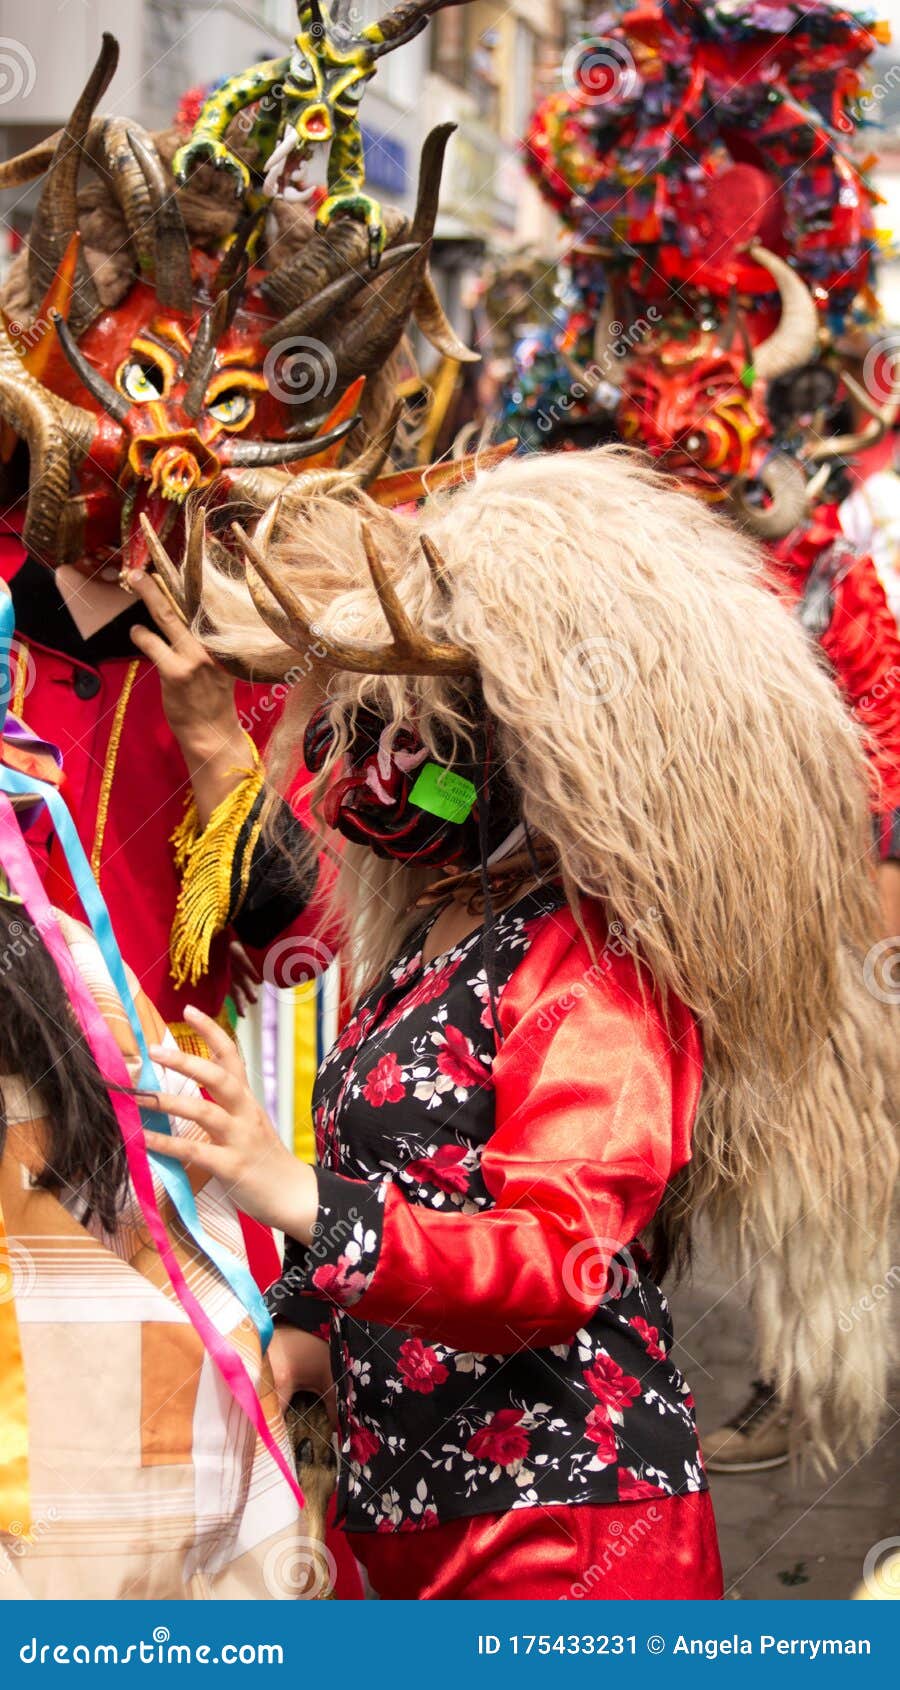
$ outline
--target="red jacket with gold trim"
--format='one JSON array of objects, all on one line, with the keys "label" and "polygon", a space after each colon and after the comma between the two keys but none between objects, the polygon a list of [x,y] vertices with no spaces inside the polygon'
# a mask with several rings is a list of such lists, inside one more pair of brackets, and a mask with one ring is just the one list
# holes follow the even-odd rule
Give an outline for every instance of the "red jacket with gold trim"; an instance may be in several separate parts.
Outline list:
[{"label": "red jacket with gold trim", "polygon": [[[176,986],[171,973],[170,934],[182,882],[171,840],[184,816],[191,789],[182,755],[163,712],[158,672],[130,643],[129,629],[144,612],[138,606],[86,641],[79,635],[48,569],[26,556],[14,524],[0,524],[0,576],[8,582],[17,614],[10,692],[33,730],[60,748],[64,758],[62,790],[88,857],[92,857],[122,952],[169,1025],[182,1022],[185,1004],[192,1003],[215,1017],[222,1010],[232,977],[228,943],[236,935],[274,984],[297,983],[305,972],[317,972],[330,958],[318,931],[314,873],[306,887],[291,873],[283,853],[260,839],[242,861],[249,869],[239,914],[212,939],[208,966],[196,984]],[[235,697],[240,719],[262,755],[282,710],[285,686],[238,684]],[[80,914],[58,843],[50,830],[34,828],[28,839],[55,902]],[[297,833],[305,817],[302,802],[293,795],[284,809],[284,827]]]}]

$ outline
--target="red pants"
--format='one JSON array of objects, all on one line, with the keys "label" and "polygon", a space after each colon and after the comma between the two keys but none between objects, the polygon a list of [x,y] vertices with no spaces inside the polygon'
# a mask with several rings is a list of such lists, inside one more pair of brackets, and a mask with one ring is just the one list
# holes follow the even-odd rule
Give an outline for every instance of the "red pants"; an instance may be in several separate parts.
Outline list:
[{"label": "red pants", "polygon": [[563,1600],[720,1599],[723,1580],[711,1500],[706,1492],[626,1504],[534,1507],[499,1515],[476,1516],[415,1533],[347,1534],[355,1555],[365,1566],[375,1592],[384,1599],[542,1599]]}]

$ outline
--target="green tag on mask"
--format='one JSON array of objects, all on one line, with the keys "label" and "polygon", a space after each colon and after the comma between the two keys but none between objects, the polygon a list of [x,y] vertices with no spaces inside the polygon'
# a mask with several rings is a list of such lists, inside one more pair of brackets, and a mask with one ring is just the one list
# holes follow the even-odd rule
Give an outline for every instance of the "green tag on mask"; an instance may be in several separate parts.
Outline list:
[{"label": "green tag on mask", "polygon": [[427,812],[452,823],[461,824],[467,820],[477,799],[477,792],[473,783],[449,769],[429,761],[421,769],[410,795],[410,802]]}]

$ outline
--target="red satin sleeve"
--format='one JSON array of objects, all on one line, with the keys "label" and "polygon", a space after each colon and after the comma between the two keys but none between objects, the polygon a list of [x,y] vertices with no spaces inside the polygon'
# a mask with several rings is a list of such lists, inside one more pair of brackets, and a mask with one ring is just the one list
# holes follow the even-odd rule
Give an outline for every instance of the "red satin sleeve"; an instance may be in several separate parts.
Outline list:
[{"label": "red satin sleeve", "polygon": [[[440,1213],[409,1203],[394,1183],[381,1190],[385,1208],[377,1246],[348,1297],[336,1281],[331,1295],[354,1306],[354,1315],[382,1324],[394,1324],[457,1349],[500,1354],[569,1340],[597,1305],[605,1279],[605,1262],[650,1222],[668,1179],[688,1160],[702,1069],[697,1029],[682,1006],[670,1003],[668,1029],[653,999],[642,1000],[633,963],[611,953],[598,932],[593,958],[569,911],[545,919],[527,955],[502,993],[499,1010],[504,1037],[494,1067],[497,1124],[483,1154],[482,1173],[496,1206],[476,1215]],[[328,1211],[360,1198],[360,1184],[326,1173]],[[328,1274],[316,1273],[316,1289],[328,1289]]]}]

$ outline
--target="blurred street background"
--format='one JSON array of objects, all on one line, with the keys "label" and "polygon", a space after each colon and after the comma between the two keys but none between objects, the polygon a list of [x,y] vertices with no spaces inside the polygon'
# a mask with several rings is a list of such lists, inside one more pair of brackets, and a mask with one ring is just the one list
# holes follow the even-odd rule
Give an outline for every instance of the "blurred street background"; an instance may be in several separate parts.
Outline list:
[{"label": "blurred street background", "polygon": [[[868,1555],[880,1564],[888,1541],[899,1548],[900,1444],[896,1407],[892,1407],[879,1442],[857,1463],[841,1465],[824,1478],[812,1471],[794,1471],[789,1465],[751,1474],[710,1474],[725,1575],[725,1597],[733,1600],[850,1598],[863,1584]],[[755,1369],[745,1287],[735,1286],[720,1274],[701,1244],[695,1254],[690,1281],[670,1292],[677,1338],[676,1354],[695,1394],[701,1435],[724,1422],[746,1398],[748,1382]],[[895,1369],[889,1398],[896,1406],[900,1377]],[[892,1291],[895,1300],[900,1290],[900,1267]]]}]

